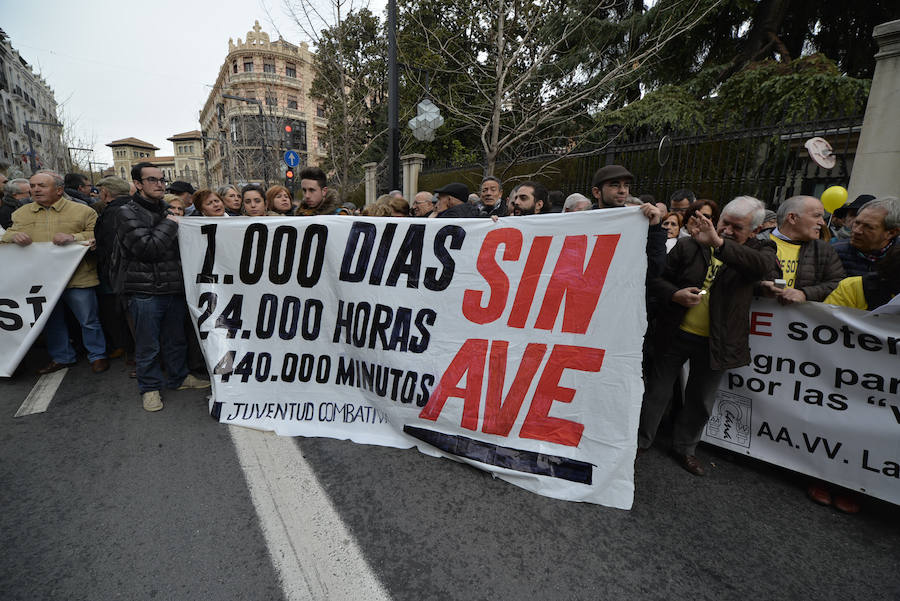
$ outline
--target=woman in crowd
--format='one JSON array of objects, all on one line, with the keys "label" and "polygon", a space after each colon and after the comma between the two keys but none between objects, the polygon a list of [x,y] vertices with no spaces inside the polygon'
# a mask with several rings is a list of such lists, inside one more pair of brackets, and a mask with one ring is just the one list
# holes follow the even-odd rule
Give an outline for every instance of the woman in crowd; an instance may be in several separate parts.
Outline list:
[{"label": "woman in crowd", "polygon": [[205,188],[204,190],[199,190],[193,194],[192,201],[196,211],[202,216],[213,217],[217,217],[225,215],[225,206],[223,200],[214,192]]},{"label": "woman in crowd", "polygon": [[665,217],[661,224],[662,228],[667,231],[666,250],[667,254],[674,247],[677,242],[682,225],[682,217],[680,213],[674,212],[670,212]]},{"label": "woman in crowd", "polygon": [[257,184],[247,184],[242,190],[242,211],[244,215],[251,216],[263,216],[267,215],[266,203],[263,188]]},{"label": "woman in crowd", "polygon": [[382,195],[373,203],[368,204],[364,206],[360,215],[372,217],[391,217],[391,209],[387,202],[388,195]]},{"label": "woman in crowd", "polygon": [[242,201],[241,194],[234,185],[226,184],[216,189],[216,194],[222,201],[224,205],[224,210],[227,215],[232,216],[241,216]]},{"label": "woman in crowd", "polygon": [[172,215],[179,216],[184,216],[184,203],[180,197],[176,195],[166,193],[163,198],[164,202],[168,205],[168,210]]},{"label": "woman in crowd", "polygon": [[694,216],[698,213],[702,213],[705,217],[713,222],[713,225],[718,225],[719,221],[719,205],[713,200],[700,199],[692,202],[684,213],[684,226],[690,230],[692,218],[699,228],[699,220]]},{"label": "woman in crowd", "polygon": [[266,192],[266,206],[270,214],[285,216],[290,216],[294,215],[294,209],[292,196],[290,192],[286,187],[279,185],[273,185]]},{"label": "woman in crowd", "polygon": [[684,226],[690,234],[699,228],[700,222],[695,216],[698,213],[702,214],[712,221],[713,225],[716,226],[719,218],[720,212],[718,204],[712,200],[698,199],[689,205],[684,215],[683,220]]},{"label": "woman in crowd", "polygon": [[384,204],[390,209],[390,216],[397,217],[410,217],[410,205],[403,197],[391,196]]}]

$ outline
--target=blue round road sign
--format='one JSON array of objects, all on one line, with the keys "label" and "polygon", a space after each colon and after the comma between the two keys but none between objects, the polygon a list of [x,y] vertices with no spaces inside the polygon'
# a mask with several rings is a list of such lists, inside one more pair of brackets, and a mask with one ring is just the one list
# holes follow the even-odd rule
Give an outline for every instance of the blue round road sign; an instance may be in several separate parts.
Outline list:
[{"label": "blue round road sign", "polygon": [[291,150],[284,152],[283,160],[288,167],[295,167],[299,165],[300,158],[298,152]]}]

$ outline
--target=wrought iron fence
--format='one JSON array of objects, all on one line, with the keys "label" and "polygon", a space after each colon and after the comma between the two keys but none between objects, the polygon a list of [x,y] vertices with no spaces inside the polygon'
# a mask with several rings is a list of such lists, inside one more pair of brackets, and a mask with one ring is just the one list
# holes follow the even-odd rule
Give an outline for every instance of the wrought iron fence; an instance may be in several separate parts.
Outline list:
[{"label": "wrought iron fence", "polygon": [[[539,179],[550,189],[558,189],[567,194],[575,192],[590,193],[592,174],[602,165],[617,164],[625,166],[635,175],[632,194],[652,194],[657,201],[665,202],[674,191],[684,188],[692,189],[698,198],[707,198],[722,202],[739,195],[752,195],[772,207],[794,194],[819,195],[828,186],[848,184],[864,115],[858,114],[813,121],[787,122],[713,131],[700,131],[663,136],[648,131],[633,136],[621,131],[604,149],[594,155],[576,158],[552,156],[530,158],[513,166],[505,165],[498,170],[517,174],[539,172]],[[823,169],[811,160],[803,144],[811,137],[823,137],[830,143],[837,160],[833,169]],[[463,171],[471,178],[472,165],[431,164],[427,164],[423,175]],[[555,164],[549,169],[540,169],[551,160]]]}]

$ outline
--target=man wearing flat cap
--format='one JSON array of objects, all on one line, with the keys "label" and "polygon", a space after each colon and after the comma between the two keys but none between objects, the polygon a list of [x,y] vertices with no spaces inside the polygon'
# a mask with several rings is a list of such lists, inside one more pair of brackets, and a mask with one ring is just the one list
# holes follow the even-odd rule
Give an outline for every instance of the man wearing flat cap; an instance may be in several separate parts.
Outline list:
[{"label": "man wearing flat cap", "polygon": [[192,205],[192,196],[196,191],[190,183],[188,182],[178,180],[171,182],[166,191],[181,198],[184,206],[184,215],[190,215],[194,214],[194,208]]},{"label": "man wearing flat cap", "polygon": [[441,218],[472,218],[479,217],[480,213],[476,207],[468,202],[469,190],[465,184],[457,182],[453,182],[433,191],[438,199],[435,209],[436,217]]},{"label": "man wearing flat cap", "polygon": [[618,165],[608,165],[596,170],[592,180],[592,195],[598,200],[598,208],[611,208],[624,206],[630,191],[630,186],[633,181],[634,177],[625,167]]}]

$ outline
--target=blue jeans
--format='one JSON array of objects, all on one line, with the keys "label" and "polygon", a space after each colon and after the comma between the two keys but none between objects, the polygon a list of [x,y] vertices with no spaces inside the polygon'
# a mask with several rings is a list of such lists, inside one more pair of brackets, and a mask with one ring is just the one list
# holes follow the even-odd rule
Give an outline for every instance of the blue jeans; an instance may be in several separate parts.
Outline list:
[{"label": "blue jeans", "polygon": [[[128,308],[134,320],[136,373],[140,393],[162,390],[163,386],[173,389],[181,385],[188,373],[186,362],[187,345],[185,336],[184,325],[186,306],[185,297],[178,295],[145,295],[135,294],[128,298]],[[160,365],[160,357],[165,368],[165,378]]]},{"label": "blue jeans", "polygon": [[67,364],[76,362],[75,351],[70,342],[64,312],[64,305],[69,307],[81,326],[84,347],[87,351],[89,361],[106,358],[106,344],[98,312],[98,303],[94,287],[91,288],[68,288],[64,290],[58,302],[48,318],[44,331],[50,356],[57,363]]}]

